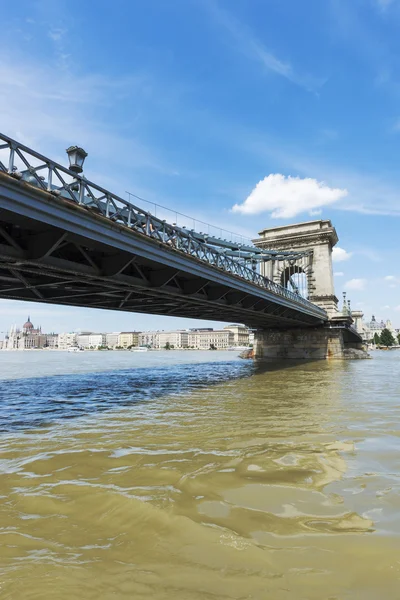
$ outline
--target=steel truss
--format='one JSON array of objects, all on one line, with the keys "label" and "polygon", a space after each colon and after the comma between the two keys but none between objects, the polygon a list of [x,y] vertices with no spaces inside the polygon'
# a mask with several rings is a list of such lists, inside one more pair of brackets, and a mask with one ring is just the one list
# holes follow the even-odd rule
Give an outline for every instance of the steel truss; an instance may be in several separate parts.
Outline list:
[{"label": "steel truss", "polygon": [[[289,290],[258,273],[257,264],[262,261],[285,261],[292,264],[311,253],[284,252],[260,249],[250,245],[238,244],[171,224],[161,219],[80,176],[61,165],[8,137],[0,133],[0,172],[33,188],[41,190],[58,199],[73,203],[91,213],[123,226],[152,240],[169,250],[186,255],[239,278],[284,299],[304,307],[306,313],[310,312],[319,319],[326,320],[326,313],[294,291]],[[122,255],[117,259],[113,257],[109,259],[111,272],[120,266],[119,273],[131,271],[131,276],[159,289],[175,287],[181,293],[203,295],[209,300],[224,301],[226,305],[246,304],[246,294],[234,297],[235,290],[225,291],[219,298],[215,288],[206,282],[201,286],[195,281],[182,281],[187,290],[180,289],[179,277],[168,270],[156,276],[162,278],[157,283],[148,280],[132,256],[128,258]],[[75,241],[73,245],[77,254],[72,261],[92,270],[84,285],[89,286],[96,299],[94,306],[146,312],[146,301],[153,293],[141,291],[141,297],[135,309],[132,304],[136,295],[125,286],[95,292],[93,286],[99,285],[99,258]],[[42,261],[55,255],[60,256],[66,247],[71,255],[71,241],[68,232],[49,231],[47,237],[42,235],[33,243],[32,235],[28,256],[33,260],[37,254]],[[2,273],[3,284],[9,277],[22,283],[38,301],[63,302],[63,298],[56,294],[49,298],[42,291],[52,287],[52,283],[40,280],[37,284],[24,280],[13,259],[8,267],[8,274]],[[23,252],[26,257],[27,248],[21,248],[12,231],[0,225],[0,238],[17,253]],[[107,259],[101,259],[101,287],[105,285],[104,273],[107,273]],[[172,314],[176,310],[181,316],[186,309],[170,306],[170,313],[163,310],[160,314]],[[87,286],[84,290],[76,289],[75,299],[86,295]],[[30,276],[36,281],[34,266]],[[210,318],[216,312],[210,306]],[[114,286],[117,273],[112,273]],[[74,285],[78,282],[75,276],[71,281]],[[72,300],[72,294],[68,294],[69,304]],[[115,265],[118,260],[123,262],[127,263]],[[9,288],[8,297],[13,292]]]}]

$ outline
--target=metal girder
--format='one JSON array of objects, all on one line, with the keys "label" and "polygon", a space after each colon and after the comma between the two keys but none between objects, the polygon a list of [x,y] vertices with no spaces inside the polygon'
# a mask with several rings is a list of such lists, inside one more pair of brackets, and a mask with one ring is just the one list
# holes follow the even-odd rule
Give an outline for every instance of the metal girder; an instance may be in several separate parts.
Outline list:
[{"label": "metal girder", "polygon": [[120,252],[109,256],[104,257],[101,262],[100,269],[103,275],[108,276],[118,275],[124,271],[134,260],[134,256],[126,252]]},{"label": "metal girder", "polygon": [[67,237],[67,232],[53,227],[51,230],[41,232],[27,237],[26,240],[26,255],[28,259],[36,259],[43,258],[50,255]]},{"label": "metal girder", "polygon": [[162,269],[151,272],[148,277],[150,284],[154,287],[162,287],[166,285],[172,281],[177,276],[179,272],[171,269]]},{"label": "metal girder", "polygon": [[[90,204],[81,205],[72,199],[75,193],[66,180],[68,170],[63,177],[64,183],[63,194],[52,196],[54,189],[42,190],[23,179],[0,173],[0,242],[0,278],[0,298],[12,298],[79,306],[89,306],[117,310],[171,314],[243,322],[251,326],[268,326],[272,324],[286,326],[316,325],[326,320],[326,313],[313,304],[260,276],[246,266],[246,261],[234,259],[211,245],[209,238],[202,240],[187,231],[180,233],[179,228],[138,215],[137,227],[129,227],[119,219],[119,206],[113,195],[98,197],[89,195]],[[104,202],[107,206],[107,215],[102,210]]]},{"label": "metal girder", "polygon": [[191,280],[184,282],[184,283],[182,287],[184,294],[189,295],[197,294],[204,290],[208,284],[207,280],[203,280],[199,279],[200,280]]},{"label": "metal girder", "polygon": [[[150,213],[121,198],[90,181],[12,139],[0,133],[0,147],[7,155],[6,160],[1,162],[1,171],[29,191],[37,190],[56,200],[63,199],[83,209],[94,218],[104,218],[110,223],[117,223],[151,239],[173,250],[184,253],[208,264],[240,277],[287,299],[301,303],[311,309],[311,303],[297,294],[277,284],[263,276],[254,268],[257,262],[269,260],[298,260],[303,256],[308,255],[310,251],[303,252],[267,250],[246,244],[239,244],[187,229],[161,220]],[[326,318],[321,309],[320,315],[322,319]],[[86,260],[90,262],[91,256],[87,255]],[[44,175],[38,176],[39,170]]]}]

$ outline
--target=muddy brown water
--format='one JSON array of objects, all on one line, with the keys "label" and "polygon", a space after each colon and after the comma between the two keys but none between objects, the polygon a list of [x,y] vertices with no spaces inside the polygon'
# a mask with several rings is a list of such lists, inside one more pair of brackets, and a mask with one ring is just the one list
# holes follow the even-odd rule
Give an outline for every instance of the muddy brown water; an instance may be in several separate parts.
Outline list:
[{"label": "muddy brown water", "polygon": [[112,353],[87,353],[77,356],[60,353],[0,353],[0,498],[0,600],[92,600],[152,599],[161,600],[253,599],[293,600],[400,599],[400,350],[375,354],[372,361],[269,364],[258,367],[225,353]]}]

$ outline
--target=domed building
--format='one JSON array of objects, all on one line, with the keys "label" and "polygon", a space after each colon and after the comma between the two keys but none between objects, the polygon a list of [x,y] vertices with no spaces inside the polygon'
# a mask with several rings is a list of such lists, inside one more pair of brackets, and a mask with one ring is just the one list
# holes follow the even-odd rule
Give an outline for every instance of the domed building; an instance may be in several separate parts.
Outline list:
[{"label": "domed building", "polygon": [[23,334],[28,335],[40,335],[42,332],[40,327],[36,329],[35,330],[34,326],[30,320],[30,316],[28,316],[28,320],[26,322],[23,326],[22,330]]},{"label": "domed building", "polygon": [[13,350],[16,349],[21,350],[42,348],[46,346],[47,336],[42,333],[41,327],[35,329],[35,328],[31,321],[29,315],[27,320],[24,324],[21,331],[16,325],[12,326],[2,345],[3,349]]},{"label": "domed building", "polygon": [[28,319],[26,323],[24,324],[22,329],[24,334],[31,333],[33,332],[31,331],[35,328],[34,327],[30,320],[30,316],[28,316]]}]

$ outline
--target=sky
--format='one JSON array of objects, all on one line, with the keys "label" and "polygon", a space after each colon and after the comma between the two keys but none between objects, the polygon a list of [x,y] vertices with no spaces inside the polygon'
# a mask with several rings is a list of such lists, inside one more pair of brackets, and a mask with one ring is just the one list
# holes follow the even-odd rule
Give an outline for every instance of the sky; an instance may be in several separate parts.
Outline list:
[{"label": "sky", "polygon": [[[400,325],[400,269],[398,243],[400,209],[400,0],[146,0],[86,0],[21,0],[9,10],[9,2],[0,0],[1,27],[0,46],[0,131],[66,165],[65,147],[76,144],[88,151],[84,172],[87,178],[126,198],[127,192],[253,239],[261,229],[315,219],[331,219],[340,239],[334,256],[335,290],[339,299],[345,289],[353,308]],[[22,325],[27,316],[46,331],[161,329],[205,325],[202,321],[0,300],[0,336],[12,324]]]}]

